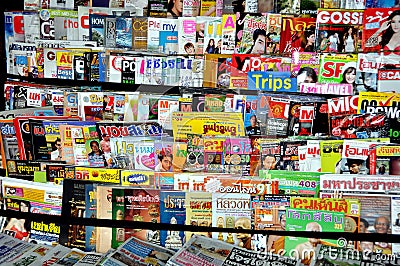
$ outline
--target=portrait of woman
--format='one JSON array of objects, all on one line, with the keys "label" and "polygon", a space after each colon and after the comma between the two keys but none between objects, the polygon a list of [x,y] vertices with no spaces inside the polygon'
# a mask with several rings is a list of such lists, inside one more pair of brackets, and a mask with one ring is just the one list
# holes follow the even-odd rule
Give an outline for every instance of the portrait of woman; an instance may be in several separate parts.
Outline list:
[{"label": "portrait of woman", "polygon": [[298,85],[302,83],[316,83],[318,78],[316,73],[315,70],[310,67],[303,67],[302,69],[301,67],[297,75],[297,81]]},{"label": "portrait of woman", "polygon": [[172,18],[177,18],[182,16],[183,4],[183,0],[170,0],[168,4],[168,6],[167,17]]},{"label": "portrait of woman", "polygon": [[[379,44],[381,49],[385,52],[385,55],[387,55],[400,50],[400,10],[394,10],[388,17],[387,21],[383,23],[379,29],[368,39],[366,43],[366,47],[373,47]],[[395,54],[399,55],[399,52],[395,53]]]},{"label": "portrait of woman", "polygon": [[355,81],[356,79],[356,72],[355,63],[353,64],[348,64],[347,66],[345,65],[343,69],[344,69],[342,76],[342,80],[341,83],[344,84],[351,84],[353,87],[353,91],[356,87]]},{"label": "portrait of woman", "polygon": [[357,42],[355,31],[353,28],[354,27],[349,27],[343,36],[343,46],[344,44],[343,52],[354,52],[355,50],[355,46]]},{"label": "portrait of woman", "polygon": [[313,52],[315,48],[315,31],[313,30],[306,30],[304,33],[304,39],[305,39],[303,43],[303,48],[305,52]]},{"label": "portrait of woman", "polygon": [[206,48],[205,53],[211,54],[214,53],[215,47],[215,43],[214,39],[210,39]]}]

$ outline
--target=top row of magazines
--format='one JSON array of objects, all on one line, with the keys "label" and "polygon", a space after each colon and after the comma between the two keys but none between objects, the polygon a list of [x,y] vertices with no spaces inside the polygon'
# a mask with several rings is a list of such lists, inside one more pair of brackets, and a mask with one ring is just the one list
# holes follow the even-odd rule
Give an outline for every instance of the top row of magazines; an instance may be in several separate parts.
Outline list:
[{"label": "top row of magazines", "polygon": [[294,52],[328,52],[333,53],[382,52],[397,55],[396,51],[400,50],[399,36],[400,8],[374,8],[345,10],[320,8],[316,10],[316,17],[306,17],[287,14],[240,12],[218,16],[198,16],[167,18],[150,16],[145,18],[135,7],[126,9],[78,6],[78,10],[42,9],[35,11],[5,12],[6,43],[17,42],[33,43],[37,40],[95,41],[99,47],[116,48],[157,53],[168,55],[239,54],[274,55],[278,54],[289,55]]}]

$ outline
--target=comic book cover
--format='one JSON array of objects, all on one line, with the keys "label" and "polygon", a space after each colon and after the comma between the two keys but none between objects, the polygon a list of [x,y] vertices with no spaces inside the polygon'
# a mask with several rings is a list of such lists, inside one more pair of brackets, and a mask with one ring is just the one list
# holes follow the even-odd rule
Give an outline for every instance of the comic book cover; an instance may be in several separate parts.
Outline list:
[{"label": "comic book cover", "polygon": [[[345,218],[343,213],[338,212],[322,211],[288,208],[286,211],[286,231],[303,231],[326,232],[344,232]],[[287,236],[285,239],[285,250],[292,253],[294,258],[301,259],[304,264],[308,265],[315,254],[316,243],[320,243],[327,244],[333,246],[337,246],[337,240],[310,238],[304,238]],[[317,217],[316,218],[315,213],[319,213],[322,215]]]},{"label": "comic book cover", "polygon": [[258,116],[259,122],[260,120],[261,135],[265,135],[273,137],[282,137],[287,136],[287,131],[289,123],[288,118],[289,114],[288,113],[289,109],[290,101],[286,96],[269,96],[263,93],[260,97],[257,110]]},{"label": "comic book cover", "polygon": [[400,174],[398,164],[400,157],[400,145],[391,144],[393,145],[387,144],[380,144],[370,149],[369,165],[370,175],[396,175]]},{"label": "comic book cover", "polygon": [[231,13],[229,14],[223,14],[222,17],[222,37],[221,54],[233,54],[235,50],[235,46],[236,26],[236,16]]},{"label": "comic book cover", "polygon": [[222,36],[222,18],[220,17],[215,17],[215,18],[205,21],[204,29],[204,54],[221,54],[221,50],[222,42],[221,38]]},{"label": "comic book cover", "polygon": [[[209,227],[212,223],[212,193],[206,192],[188,192],[185,197],[186,211],[186,218],[185,225],[202,226]],[[194,235],[203,235],[211,238],[211,233],[203,232],[195,232],[185,231],[185,240],[187,241]]]},{"label": "comic book cover", "polygon": [[251,146],[249,138],[227,138],[224,144],[224,169],[225,167],[224,173],[239,174],[243,176],[250,176],[250,160]]},{"label": "comic book cover", "polygon": [[178,20],[174,19],[160,18],[159,44],[159,52],[169,55],[178,53]]},{"label": "comic book cover", "polygon": [[351,53],[361,51],[361,38],[360,38],[363,27],[363,10],[326,9],[320,8],[318,11],[316,26],[315,46],[317,52],[338,52]]},{"label": "comic book cover", "polygon": [[[128,188],[112,188],[112,219],[116,220],[139,221],[145,222],[160,223],[160,191],[152,189]],[[156,230],[129,229],[125,228],[112,228],[112,247],[116,248],[122,244],[127,239],[133,236],[154,244],[160,245],[160,231]]]},{"label": "comic book cover", "polygon": [[[236,228],[251,229],[251,217],[250,194],[232,193],[212,193],[212,226],[220,228]],[[212,237],[216,239],[248,249],[251,249],[251,234],[240,234],[216,232],[212,232]]]},{"label": "comic book cover", "polygon": [[359,97],[358,106],[358,113],[367,115],[368,114],[373,114],[384,113],[389,121],[385,126],[389,137],[390,137],[391,141],[397,143],[400,138],[398,133],[399,123],[398,119],[400,115],[398,111],[398,93],[380,92],[361,92]]},{"label": "comic book cover", "polygon": [[397,87],[398,80],[400,79],[400,69],[378,69],[377,78],[377,87],[379,92],[392,92],[399,93],[400,91]]},{"label": "comic book cover", "polygon": [[[265,40],[267,25],[267,17],[260,13],[256,13],[245,12],[241,13],[237,13],[236,18],[236,30],[237,30],[235,42],[236,42],[236,47],[235,52],[239,54],[264,54],[266,50],[266,45]],[[242,34],[238,34],[240,29]]]},{"label": "comic book cover", "polygon": [[150,52],[159,52],[159,33],[161,29],[161,20],[162,19],[158,18],[149,17],[148,19],[148,23],[147,44],[147,50]]},{"label": "comic book cover", "polygon": [[280,42],[279,46],[281,54],[293,54],[293,52],[314,52],[314,43],[312,41],[313,34],[315,38],[315,32],[316,18],[306,18],[287,16],[282,16],[282,25],[281,29]]},{"label": "comic book cover", "polygon": [[400,50],[400,47],[393,47],[392,40],[392,34],[393,30],[391,24],[394,17],[399,14],[400,10],[399,8],[393,8],[393,4],[392,6],[386,6],[389,8],[370,8],[366,9],[364,13],[363,26],[364,27],[362,47],[363,51],[370,52],[378,52],[385,51],[383,55],[398,55],[396,51]]},{"label": "comic book cover", "polygon": [[[160,213],[162,213],[160,220],[161,223],[170,224],[179,224],[184,225],[186,218],[186,201],[185,203],[186,196],[186,192],[176,191],[160,191]],[[162,230],[160,233],[161,246],[171,249],[176,250],[181,248],[185,242],[185,231]]]}]

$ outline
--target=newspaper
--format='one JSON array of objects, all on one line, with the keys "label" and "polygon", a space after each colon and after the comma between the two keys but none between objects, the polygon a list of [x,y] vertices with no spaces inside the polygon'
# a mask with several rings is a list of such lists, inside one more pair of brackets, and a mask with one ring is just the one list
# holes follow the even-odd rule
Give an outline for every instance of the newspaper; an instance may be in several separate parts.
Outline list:
[{"label": "newspaper", "polygon": [[175,252],[157,245],[146,242],[141,240],[134,237],[132,237],[127,240],[120,246],[114,251],[109,254],[100,264],[104,266],[129,265],[151,265],[155,266],[159,265],[162,266],[166,265],[167,261],[173,256]]},{"label": "newspaper", "polygon": [[225,266],[232,265],[236,266],[249,265],[301,265],[300,261],[289,257],[285,257],[269,253],[262,253],[234,246],[225,242],[214,239],[212,239],[199,235],[195,235],[167,262],[167,266]]}]

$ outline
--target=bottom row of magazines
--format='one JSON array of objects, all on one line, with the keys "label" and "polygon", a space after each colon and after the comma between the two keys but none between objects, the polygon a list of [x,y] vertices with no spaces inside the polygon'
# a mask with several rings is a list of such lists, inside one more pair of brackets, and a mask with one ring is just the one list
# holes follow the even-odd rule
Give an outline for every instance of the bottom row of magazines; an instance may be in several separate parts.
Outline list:
[{"label": "bottom row of magazines", "polygon": [[[194,235],[179,251],[173,251],[160,246],[131,237],[116,249],[111,249],[105,254],[89,252],[84,252],[78,249],[71,249],[61,245],[49,246],[31,243],[17,239],[5,234],[0,234],[0,265],[36,265],[105,265],[109,266],[124,265],[167,265],[191,266],[264,265],[302,265],[300,261],[290,257],[244,249],[215,239],[211,239],[200,235]],[[319,244],[314,252],[307,253],[310,257],[312,266],[321,265],[400,265],[400,258],[393,255],[377,254],[323,245]]]}]

